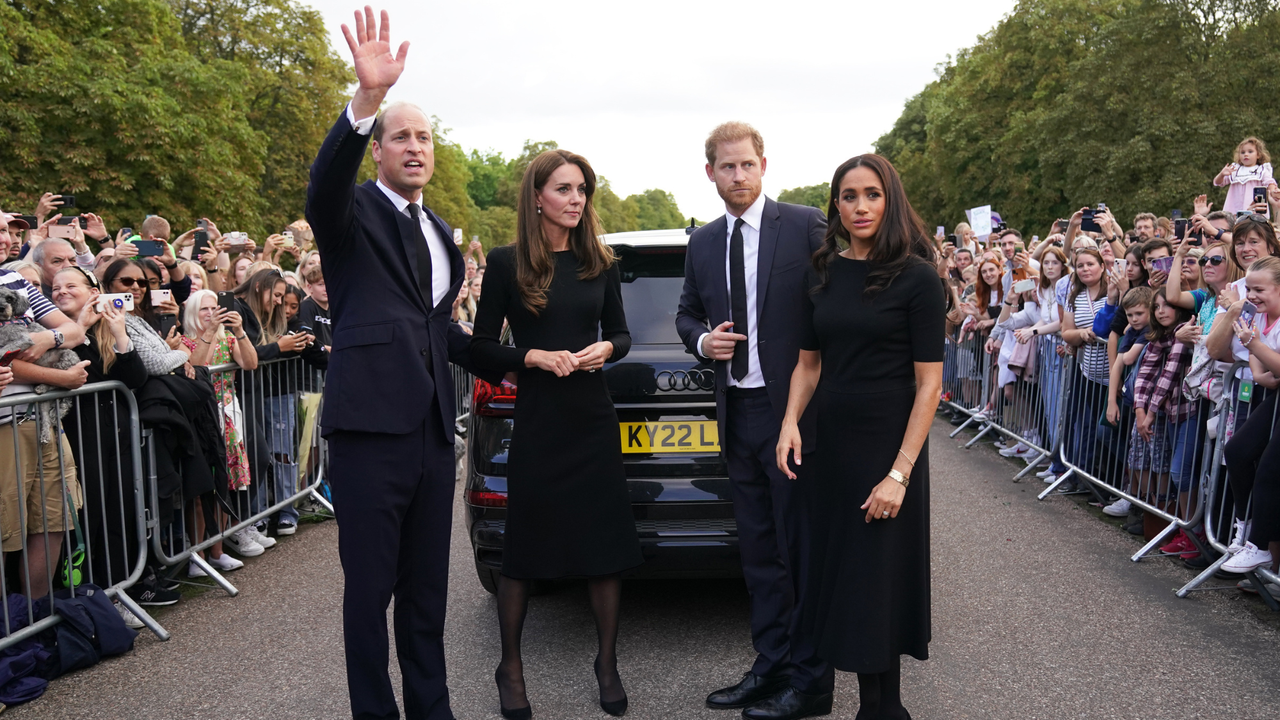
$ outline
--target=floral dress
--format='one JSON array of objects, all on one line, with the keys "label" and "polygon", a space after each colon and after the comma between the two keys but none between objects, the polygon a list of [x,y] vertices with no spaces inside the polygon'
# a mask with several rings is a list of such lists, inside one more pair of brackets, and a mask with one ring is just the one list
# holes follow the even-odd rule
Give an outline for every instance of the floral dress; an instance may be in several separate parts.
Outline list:
[{"label": "floral dress", "polygon": [[[224,422],[224,434],[228,469],[229,487],[231,491],[246,490],[250,484],[250,469],[241,426],[236,422],[241,414],[233,380],[234,372],[213,373],[213,385],[222,411]],[[221,333],[215,342],[214,353],[208,365],[215,366],[234,362],[230,341],[226,333]],[[198,346],[197,341],[183,335],[181,340],[188,349],[194,353]]]}]

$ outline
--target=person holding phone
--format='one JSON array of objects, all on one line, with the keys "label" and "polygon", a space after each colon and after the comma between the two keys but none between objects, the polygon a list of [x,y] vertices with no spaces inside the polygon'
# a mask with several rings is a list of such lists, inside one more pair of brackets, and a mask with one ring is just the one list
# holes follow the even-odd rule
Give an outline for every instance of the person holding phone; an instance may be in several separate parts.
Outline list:
[{"label": "person holding phone", "polygon": [[1213,179],[1214,187],[1228,187],[1227,196],[1222,208],[1226,213],[1237,213],[1252,209],[1258,202],[1255,190],[1263,190],[1262,205],[1266,204],[1265,194],[1268,189],[1277,185],[1270,160],[1270,156],[1265,144],[1260,138],[1250,136],[1244,139],[1237,146],[1233,162],[1226,165]]},{"label": "person holding phone", "polygon": [[[489,254],[490,289],[479,303],[471,351],[476,366],[498,373],[518,372],[515,424],[519,428],[509,448],[507,517],[497,597],[502,657],[495,676],[504,717],[530,717],[525,686],[520,644],[531,580],[586,576],[599,639],[594,668],[601,708],[610,715],[623,715],[629,703],[618,671],[616,648],[621,596],[621,572],[643,563],[626,483],[620,446],[616,439],[618,421],[601,368],[626,356],[631,343],[622,304],[620,274],[613,252],[597,237],[598,217],[592,203],[597,177],[585,158],[563,150],[550,150],[535,157],[525,172],[520,188],[516,242]],[[504,320],[510,325],[514,347],[501,344]],[[576,438],[570,447],[556,440],[567,436]]]},{"label": "person holding phone", "polygon": [[[945,298],[933,267],[934,251],[891,163],[871,154],[852,157],[837,168],[832,178],[826,239],[807,272],[809,311],[803,319],[801,352],[790,381],[789,401],[776,449],[776,467],[794,480],[803,458],[811,484],[802,487],[808,522],[806,528],[812,561],[801,611],[801,632],[814,641],[818,655],[839,670],[858,673],[861,717],[908,718],[900,693],[902,654],[926,661],[931,637],[928,432],[940,399],[944,358]],[[798,420],[811,403],[817,408],[817,453],[806,458]]]},{"label": "person holding phone", "polygon": [[[181,370],[189,378],[195,378],[195,372],[189,361],[191,356],[176,342],[177,336],[175,329],[171,338],[164,338],[145,316],[152,308],[146,276],[139,261],[131,259],[118,259],[106,268],[103,274],[102,285],[110,293],[131,293],[134,298],[134,309],[126,319],[128,333],[150,375],[164,375]],[[168,340],[175,340],[176,348]]]},{"label": "person holding phone", "polygon": [[1280,256],[1280,243],[1275,228],[1266,217],[1256,214],[1241,217],[1233,226],[1230,259],[1240,274],[1240,279],[1229,283],[1217,295],[1217,313],[1227,315],[1215,321],[1205,340],[1206,347],[1211,357],[1225,363],[1231,363],[1238,359],[1243,360],[1245,356],[1233,350],[1234,325],[1239,316],[1236,308],[1240,300],[1246,297],[1247,291],[1244,275],[1254,262],[1266,257]]}]

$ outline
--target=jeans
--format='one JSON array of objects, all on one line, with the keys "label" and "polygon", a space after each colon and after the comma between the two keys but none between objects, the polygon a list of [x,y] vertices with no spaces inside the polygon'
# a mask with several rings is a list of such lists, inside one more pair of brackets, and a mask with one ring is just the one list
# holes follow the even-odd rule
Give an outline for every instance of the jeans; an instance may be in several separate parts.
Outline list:
[{"label": "jeans", "polygon": [[1092,476],[1095,472],[1094,464],[1097,448],[1097,427],[1106,403],[1106,386],[1088,379],[1080,371],[1072,372],[1072,389],[1068,405],[1064,411],[1067,415],[1066,445],[1067,451],[1065,459]]},{"label": "jeans", "polygon": [[[289,393],[260,399],[265,411],[261,426],[266,453],[269,458],[262,469],[268,472],[263,474],[257,465],[253,468],[257,472],[250,487],[251,493],[251,509],[254,515],[297,492],[298,480],[296,424],[296,394]],[[297,524],[298,512],[293,506],[287,506],[276,514],[277,522]],[[271,495],[267,493],[265,483],[267,473],[271,479]]]},{"label": "jeans", "polygon": [[1060,445],[1060,426],[1062,411],[1061,403],[1062,387],[1062,358],[1055,353],[1056,342],[1050,336],[1040,339],[1038,358],[1040,372],[1039,383],[1043,402],[1045,426],[1043,436],[1046,448],[1053,450],[1051,468],[1055,475],[1060,475],[1068,470],[1062,461]]},{"label": "jeans", "polygon": [[1172,435],[1174,448],[1170,467],[1170,480],[1180,493],[1191,491],[1199,486],[1199,476],[1196,470],[1199,452],[1204,439],[1197,425],[1198,416],[1194,411],[1184,421],[1169,423],[1169,430]]}]

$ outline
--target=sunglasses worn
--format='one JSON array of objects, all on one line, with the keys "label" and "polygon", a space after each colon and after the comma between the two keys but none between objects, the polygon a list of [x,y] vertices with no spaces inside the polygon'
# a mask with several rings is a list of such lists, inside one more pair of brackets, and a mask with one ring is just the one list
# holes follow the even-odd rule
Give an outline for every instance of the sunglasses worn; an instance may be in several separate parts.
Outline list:
[{"label": "sunglasses worn", "polygon": [[1205,256],[1198,259],[1198,263],[1202,268],[1207,264],[1211,264],[1216,267],[1222,265],[1226,260],[1225,256],[1219,255],[1217,256]]},{"label": "sunglasses worn", "polygon": [[138,279],[130,277],[118,277],[114,280],[124,287],[128,288],[136,286],[144,286],[148,285],[147,281],[143,279]]}]

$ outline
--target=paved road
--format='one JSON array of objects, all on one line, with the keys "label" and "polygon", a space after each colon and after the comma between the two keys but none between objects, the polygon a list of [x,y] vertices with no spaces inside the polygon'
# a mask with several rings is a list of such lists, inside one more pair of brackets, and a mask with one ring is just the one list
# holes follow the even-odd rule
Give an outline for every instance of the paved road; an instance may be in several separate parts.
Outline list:
[{"label": "paved road", "polygon": [[[1068,498],[1035,501],[1036,486],[1011,484],[1011,466],[988,448],[960,451],[939,422],[933,433],[934,640],[930,662],[904,661],[904,698],[917,720],[970,718],[1024,720],[1048,718],[1273,718],[1280,714],[1280,631],[1256,618],[1252,603],[1235,590],[1177,599],[1172,592],[1189,573],[1164,560],[1130,563],[1135,541]],[[347,710],[340,633],[340,574],[335,545],[337,529],[333,522],[309,526],[232,577],[243,593],[234,600],[214,591],[189,599],[159,616],[174,638],[163,644],[144,634],[131,654],[56,681],[42,699],[4,714],[15,720],[67,718],[247,719],[342,718]],[[632,701],[630,718],[662,720],[735,717],[701,707],[706,692],[737,677],[750,663],[746,593],[739,582],[632,582],[625,586],[621,665]],[[533,599],[526,629],[526,677],[537,718],[607,718],[595,705],[593,627],[581,586]],[[499,717],[491,671],[499,658],[494,603],[475,580],[460,513],[455,513],[453,575],[447,644],[454,709],[461,720]],[[857,709],[856,678],[840,675],[834,718],[853,718]]]}]

